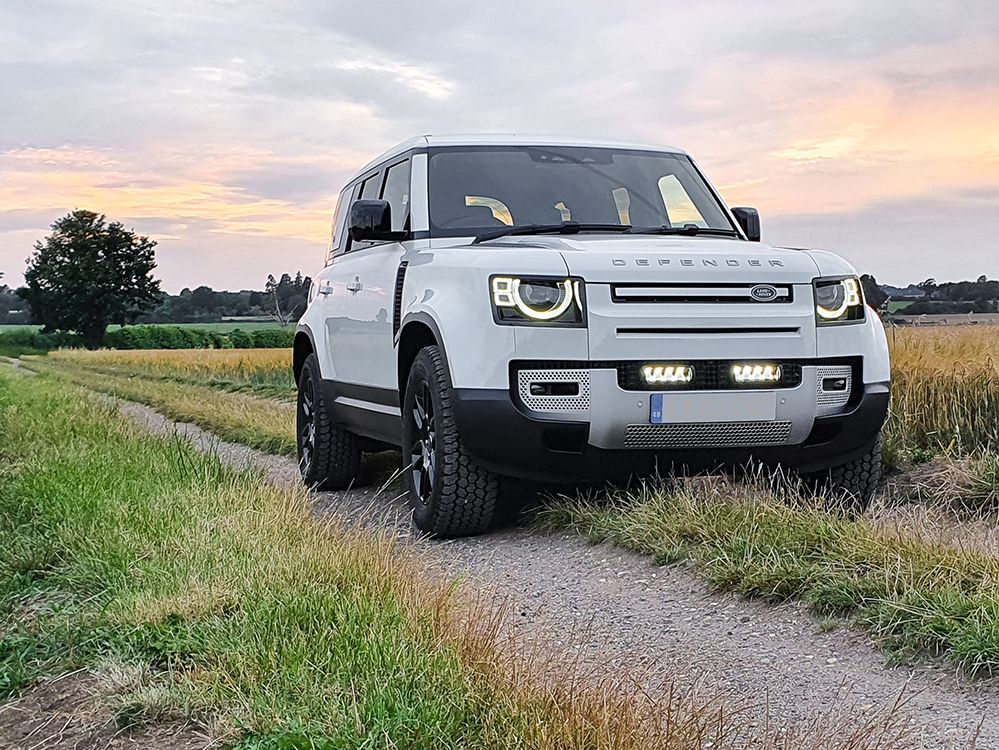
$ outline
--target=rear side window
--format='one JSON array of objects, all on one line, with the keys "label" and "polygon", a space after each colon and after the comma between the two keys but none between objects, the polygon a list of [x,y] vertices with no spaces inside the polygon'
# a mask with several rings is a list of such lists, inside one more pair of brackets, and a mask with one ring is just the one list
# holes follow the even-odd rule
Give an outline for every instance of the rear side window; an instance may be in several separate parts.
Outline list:
[{"label": "rear side window", "polygon": [[409,216],[410,162],[406,160],[388,168],[381,197],[391,205],[392,231],[401,231],[406,228]]}]

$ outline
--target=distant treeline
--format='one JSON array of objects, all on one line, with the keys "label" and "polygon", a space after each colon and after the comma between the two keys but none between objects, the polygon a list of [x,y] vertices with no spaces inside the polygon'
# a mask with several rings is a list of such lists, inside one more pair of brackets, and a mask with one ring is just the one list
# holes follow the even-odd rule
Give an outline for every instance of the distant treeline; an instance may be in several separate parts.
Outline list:
[{"label": "distant treeline", "polygon": [[[311,279],[298,273],[293,276],[286,273],[279,278],[269,277],[265,290],[216,291],[205,285],[193,289],[186,288],[176,295],[164,294],[159,305],[148,313],[136,317],[135,323],[217,323],[225,318],[244,317],[277,317],[277,312],[291,321],[297,321],[306,308]],[[28,304],[6,285],[0,285],[0,325],[26,325],[33,322]]]},{"label": "distant treeline", "polygon": [[[278,328],[247,331],[237,329],[223,332],[200,328],[190,328],[172,325],[137,325],[108,331],[105,341],[106,347],[116,349],[186,349],[209,348],[223,349],[270,348],[291,348],[295,330]],[[79,334],[65,332],[45,333],[26,329],[0,333],[0,354],[8,356],[19,356],[23,354],[38,354],[60,348],[74,348],[82,346]]]},{"label": "distant treeline", "polygon": [[973,281],[947,282],[939,284],[932,278],[904,289],[881,287],[893,301],[912,301],[909,305],[897,311],[896,314],[907,315],[939,314],[988,313],[999,312],[999,281],[987,279],[984,275]]}]

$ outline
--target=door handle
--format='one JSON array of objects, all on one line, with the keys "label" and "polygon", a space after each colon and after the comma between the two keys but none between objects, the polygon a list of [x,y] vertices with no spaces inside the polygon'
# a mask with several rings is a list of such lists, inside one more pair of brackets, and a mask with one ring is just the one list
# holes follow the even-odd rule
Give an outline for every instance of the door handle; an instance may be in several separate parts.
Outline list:
[{"label": "door handle", "polygon": [[352,293],[357,293],[363,289],[363,284],[360,280],[359,277],[355,277],[354,281],[350,282],[346,284],[345,288]]}]

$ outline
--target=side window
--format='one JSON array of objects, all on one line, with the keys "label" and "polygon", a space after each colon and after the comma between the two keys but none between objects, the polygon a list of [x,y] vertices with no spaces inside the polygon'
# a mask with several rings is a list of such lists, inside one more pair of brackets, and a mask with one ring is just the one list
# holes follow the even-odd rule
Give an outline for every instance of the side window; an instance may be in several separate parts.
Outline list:
[{"label": "side window", "polygon": [[381,198],[389,203],[391,208],[392,226],[392,231],[401,231],[406,228],[409,216],[410,164],[408,160],[391,166],[387,169]]},{"label": "side window", "polygon": [[381,174],[380,172],[365,179],[361,184],[361,189],[357,199],[376,199],[380,181],[379,178]]},{"label": "side window", "polygon": [[670,223],[676,225],[692,223],[702,227],[708,227],[707,223],[676,176],[671,174],[662,177],[658,183],[667,214]]},{"label": "side window", "polygon": [[334,258],[349,249],[350,239],[348,232],[349,214],[349,207],[357,198],[360,186],[357,182],[350,185],[341,193],[335,214],[329,251],[327,259],[327,265],[333,262]]},{"label": "side window", "polygon": [[346,216],[348,212],[347,207],[351,202],[356,185],[347,187],[340,193],[332,221],[330,240],[326,260],[326,265],[330,264],[344,242],[346,231]]},{"label": "side window", "polygon": [[[381,182],[381,172],[377,172],[367,178],[358,185],[355,186],[355,191],[350,201],[351,205],[355,200],[366,199],[376,199]],[[344,244],[344,252],[369,246],[369,242],[362,242],[357,246],[349,236],[346,236]],[[347,233],[346,220],[345,222],[344,232]]]}]

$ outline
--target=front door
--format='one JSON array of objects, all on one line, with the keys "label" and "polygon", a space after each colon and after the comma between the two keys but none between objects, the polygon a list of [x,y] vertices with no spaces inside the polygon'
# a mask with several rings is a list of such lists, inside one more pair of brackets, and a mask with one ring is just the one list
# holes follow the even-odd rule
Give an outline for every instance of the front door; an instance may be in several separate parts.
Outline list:
[{"label": "front door", "polygon": [[[326,318],[329,329],[334,379],[345,383],[358,384],[385,392],[372,394],[372,399],[398,404],[393,318],[395,280],[405,248],[401,242],[359,243],[334,261],[333,296],[340,298],[334,305],[334,315]],[[373,178],[381,183],[377,194],[364,183],[358,198],[378,197],[389,202],[392,212],[393,231],[402,231],[408,226],[410,182],[410,164],[407,158],[392,164]]]}]

